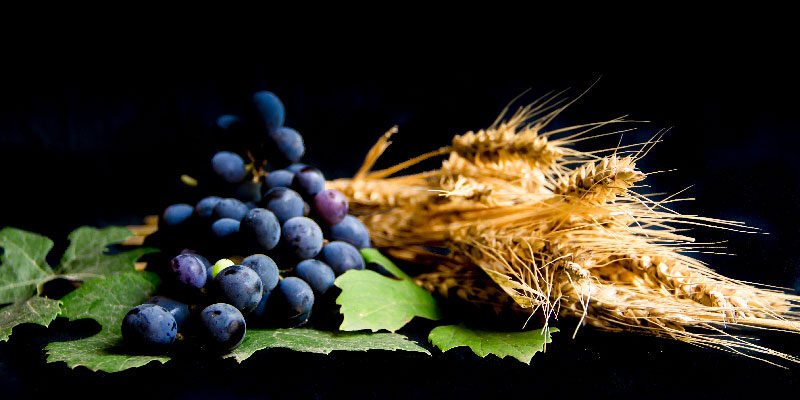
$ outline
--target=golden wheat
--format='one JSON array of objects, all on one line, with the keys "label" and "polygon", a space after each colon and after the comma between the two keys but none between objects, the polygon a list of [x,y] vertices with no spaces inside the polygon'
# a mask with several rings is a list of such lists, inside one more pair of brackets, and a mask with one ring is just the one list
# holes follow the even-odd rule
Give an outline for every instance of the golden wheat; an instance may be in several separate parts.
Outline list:
[{"label": "golden wheat", "polygon": [[[545,132],[544,128],[566,105],[548,96],[504,119],[507,109],[490,128],[454,137],[451,145],[384,170],[369,172],[396,128],[384,135],[370,152],[356,177],[328,182],[328,186],[342,191],[348,198],[352,209],[369,228],[374,244],[398,258],[436,266],[434,270],[418,276],[416,281],[426,289],[499,308],[541,312],[545,320],[566,316],[579,318],[580,323],[612,331],[628,330],[754,356],[767,355],[798,362],[798,358],[759,346],[726,332],[729,327],[746,326],[800,332],[799,314],[791,309],[800,302],[800,298],[782,291],[757,286],[723,277],[686,253],[701,247],[678,228],[682,224],[749,230],[743,224],[691,215],[681,215],[666,207],[671,198],[656,201],[636,192],[636,185],[647,176],[636,168],[636,163],[658,139],[654,138],[636,152],[622,152],[622,145],[603,157],[602,152],[579,152],[569,146],[594,134],[598,128],[625,121],[621,119]],[[390,177],[421,160],[448,154],[439,169],[412,175]],[[442,256],[426,250],[431,246],[449,249],[450,255]]]}]

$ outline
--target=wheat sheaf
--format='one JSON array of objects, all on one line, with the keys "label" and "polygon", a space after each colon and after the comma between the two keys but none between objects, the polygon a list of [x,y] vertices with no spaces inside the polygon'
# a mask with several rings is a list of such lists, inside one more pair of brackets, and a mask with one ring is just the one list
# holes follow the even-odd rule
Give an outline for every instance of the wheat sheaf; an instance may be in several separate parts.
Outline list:
[{"label": "wheat sheaf", "polygon": [[[388,146],[397,127],[384,134],[369,152],[362,167],[353,178],[329,181],[327,185],[347,195],[351,210],[369,229],[374,245],[397,258],[430,265],[434,269],[416,277],[418,285],[445,294],[454,292],[467,300],[544,316],[545,326],[554,318],[576,317],[579,327],[586,325],[609,331],[632,331],[737,353],[774,364],[777,358],[798,364],[800,358],[755,344],[754,340],[732,333],[736,328],[751,327],[800,333],[800,315],[794,309],[800,298],[781,289],[734,280],[716,273],[702,262],[686,254],[703,247],[685,234],[687,224],[752,232],[744,223],[677,213],[669,208],[674,196],[656,200],[641,191],[640,184],[648,176],[635,165],[660,139],[662,132],[645,143],[585,153],[571,148],[577,141],[622,132],[610,128],[629,121],[621,119],[550,130],[547,125],[570,104],[558,94],[545,96],[509,115],[508,106],[489,128],[456,136],[450,145],[382,170],[372,171],[375,162]],[[445,157],[438,169],[420,173],[396,175],[407,168],[434,157]],[[446,256],[430,248],[447,249]]]}]

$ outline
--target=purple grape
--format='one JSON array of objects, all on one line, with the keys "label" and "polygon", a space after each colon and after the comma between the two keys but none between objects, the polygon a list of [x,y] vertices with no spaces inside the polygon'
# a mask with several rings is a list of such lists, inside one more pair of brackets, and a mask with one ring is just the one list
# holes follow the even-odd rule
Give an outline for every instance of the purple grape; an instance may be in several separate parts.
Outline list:
[{"label": "purple grape", "polygon": [[297,276],[307,283],[308,283],[317,297],[322,295],[333,286],[335,279],[335,275],[332,269],[326,264],[317,260],[310,259],[299,262],[295,269]]},{"label": "purple grape", "polygon": [[250,268],[258,274],[262,282],[264,292],[270,292],[276,287],[280,278],[279,271],[276,263],[268,256],[261,254],[255,254],[244,259],[241,264]]},{"label": "purple grape", "polygon": [[325,245],[322,249],[320,258],[329,266],[337,276],[351,269],[362,270],[365,268],[365,262],[359,251],[354,246],[349,243],[340,241],[334,241]]},{"label": "purple grape", "polygon": [[268,251],[274,248],[280,240],[281,230],[279,222],[275,215],[271,211],[261,208],[254,208],[248,212],[242,220],[240,230],[246,240],[257,245],[260,250]]},{"label": "purple grape", "polygon": [[214,290],[221,301],[232,305],[238,309],[244,314],[251,312],[258,305],[261,300],[263,292],[263,285],[260,278],[256,272],[249,268],[241,265],[235,265],[224,269],[215,276],[214,281]]},{"label": "purple grape", "polygon": [[144,348],[162,348],[174,342],[177,336],[177,323],[173,315],[168,311],[162,307],[154,304],[142,304],[131,309],[122,320],[121,331],[123,339],[128,343],[134,346]]},{"label": "purple grape", "polygon": [[178,327],[178,331],[183,331],[189,318],[189,308],[187,304],[162,296],[153,296],[146,302],[149,304],[154,304],[162,307],[173,315]]},{"label": "purple grape", "polygon": [[240,228],[240,222],[236,220],[229,218],[221,218],[213,223],[211,226],[211,229],[214,236],[219,239],[227,239],[235,237],[238,233]]},{"label": "purple grape", "polygon": [[231,305],[223,303],[218,303],[207,306],[200,314],[201,323],[205,331],[206,336],[213,348],[225,351],[229,351],[239,346],[244,338],[246,331],[246,325],[245,320],[241,312]]},{"label": "purple grape", "polygon": [[274,93],[267,91],[260,91],[255,93],[252,97],[253,104],[259,118],[262,126],[271,132],[283,125],[285,114],[284,106],[279,98]]},{"label": "purple grape", "polygon": [[282,234],[283,245],[289,256],[298,259],[307,259],[315,257],[321,249],[323,244],[322,232],[318,225],[312,220],[306,217],[293,217],[284,223],[281,230]]},{"label": "purple grape", "polygon": [[201,218],[210,218],[216,206],[222,199],[222,198],[214,196],[210,196],[205,198],[204,198],[197,203],[195,207],[195,213]]},{"label": "purple grape", "polygon": [[306,323],[310,317],[314,302],[314,294],[312,289],[306,282],[299,278],[293,277],[289,277],[280,281],[276,289],[274,294],[276,298],[271,300],[277,303],[276,309],[281,313],[289,327],[295,327],[300,326]]},{"label": "purple grape", "polygon": [[341,222],[329,228],[330,239],[336,241],[345,241],[355,246],[359,249],[372,247],[370,245],[370,239],[368,230],[360,220],[348,214]]},{"label": "purple grape", "polygon": [[194,209],[191,205],[180,203],[182,204],[178,204],[172,205],[166,208],[163,214],[163,220],[167,226],[176,226],[181,224],[188,220],[193,214]]},{"label": "purple grape", "polygon": [[318,169],[311,167],[305,167],[295,174],[292,183],[292,189],[293,189],[306,198],[311,198],[324,189],[325,185],[325,179],[322,173]]},{"label": "purple grape", "polygon": [[181,254],[171,259],[170,266],[172,271],[177,280],[191,287],[199,289],[205,285],[207,277],[207,271],[202,261],[193,255],[189,254]]},{"label": "purple grape", "polygon": [[212,167],[216,174],[229,183],[237,183],[242,181],[247,174],[244,160],[237,154],[231,152],[223,151],[215,154],[212,160]]},{"label": "purple grape", "polygon": [[270,190],[265,194],[261,202],[259,203],[261,207],[272,211],[282,225],[292,217],[303,216],[303,201],[299,194],[290,189],[279,187]]},{"label": "purple grape", "polygon": [[290,186],[294,176],[293,172],[286,170],[276,170],[269,173],[265,180],[266,186],[270,189],[278,187],[288,187]]},{"label": "purple grape", "polygon": [[236,199],[232,198],[225,198],[220,200],[214,208],[213,215],[216,219],[225,218],[230,218],[239,221],[242,219],[249,210],[247,205]]},{"label": "purple grape", "polygon": [[280,127],[271,132],[270,137],[283,158],[291,162],[296,162],[301,158],[305,151],[305,149],[302,137],[296,130],[286,127]]},{"label": "purple grape", "polygon": [[334,189],[327,189],[318,193],[313,199],[314,210],[323,222],[330,226],[338,224],[344,219],[347,214],[348,208],[347,198],[340,192]]}]

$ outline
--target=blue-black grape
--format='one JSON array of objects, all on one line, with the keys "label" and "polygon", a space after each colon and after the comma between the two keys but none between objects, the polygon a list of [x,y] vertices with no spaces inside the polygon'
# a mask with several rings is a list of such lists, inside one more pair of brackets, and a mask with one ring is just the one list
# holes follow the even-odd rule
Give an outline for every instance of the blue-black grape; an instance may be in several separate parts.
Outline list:
[{"label": "blue-black grape", "polygon": [[307,259],[315,257],[319,252],[323,244],[323,239],[322,232],[318,225],[312,220],[306,217],[293,217],[284,223],[281,230],[282,234],[283,245],[288,255],[296,259]]},{"label": "blue-black grape", "polygon": [[324,189],[325,185],[325,179],[322,173],[318,169],[311,167],[305,167],[295,174],[292,183],[292,189],[298,192],[302,197],[311,198]]},{"label": "blue-black grape", "polygon": [[254,94],[252,98],[253,104],[256,110],[261,123],[270,132],[275,130],[284,124],[285,113],[284,106],[278,97],[274,93],[267,91],[259,91]]},{"label": "blue-black grape", "polygon": [[245,320],[241,312],[236,308],[229,304],[221,303],[217,303],[208,306],[200,312],[200,319],[206,335],[207,339],[213,348],[224,351],[229,351],[239,346],[244,338],[246,331],[246,325]]},{"label": "blue-black grape", "polygon": [[177,323],[178,331],[183,331],[189,318],[189,308],[187,304],[162,296],[154,296],[147,300],[147,304],[154,304],[162,307],[166,310],[171,313]]},{"label": "blue-black grape", "polygon": [[237,183],[243,180],[247,173],[244,160],[237,154],[225,151],[222,151],[215,154],[212,159],[212,167],[216,174],[228,183]]},{"label": "blue-black grape", "polygon": [[172,205],[166,208],[163,214],[163,220],[167,226],[176,226],[181,224],[187,221],[193,214],[194,209],[191,205],[180,203],[182,204],[178,204]]},{"label": "blue-black grape", "polygon": [[314,196],[313,203],[314,210],[317,216],[326,224],[330,226],[338,224],[344,219],[347,214],[348,208],[348,203],[346,197],[340,192],[334,189],[326,189]]},{"label": "blue-black grape", "polygon": [[144,304],[132,308],[125,316],[122,321],[121,330],[123,339],[129,344],[137,347],[148,348],[161,348],[173,343],[177,337],[178,325],[173,315],[161,306],[153,304]]},{"label": "blue-black grape", "polygon": [[270,172],[265,180],[266,187],[270,189],[278,187],[290,187],[294,174],[293,172],[286,170],[276,170]]},{"label": "blue-black grape", "polygon": [[178,281],[184,284],[197,289],[201,288],[205,285],[207,277],[207,271],[205,266],[202,261],[193,255],[189,254],[180,254],[172,259],[170,263],[171,270]]},{"label": "blue-black grape", "polygon": [[262,184],[259,182],[255,182],[250,180],[239,183],[236,189],[235,197],[243,202],[257,202],[261,200],[261,188]]},{"label": "blue-black grape", "polygon": [[308,284],[312,289],[316,297],[318,297],[322,295],[334,285],[335,275],[332,269],[326,264],[318,260],[309,259],[299,262],[295,269],[296,275]]},{"label": "blue-black grape", "polygon": [[286,324],[290,327],[296,327],[305,324],[310,317],[314,302],[314,294],[312,289],[306,282],[299,278],[293,277],[289,277],[280,281],[274,294],[278,298],[273,301],[278,301],[280,305],[280,311],[286,319]]},{"label": "blue-black grape", "polygon": [[185,249],[180,252],[180,254],[189,254],[194,256],[200,260],[203,264],[207,271],[207,282],[214,278],[211,275],[211,271],[212,265],[205,257],[197,253],[196,251],[188,249]]},{"label": "blue-black grape", "polygon": [[260,201],[260,206],[273,212],[281,224],[293,217],[303,216],[303,201],[300,195],[293,190],[281,187],[268,190]]},{"label": "blue-black grape", "polygon": [[225,198],[220,200],[214,208],[213,215],[216,219],[223,218],[229,218],[240,221],[250,209],[242,202],[236,199],[230,198]]},{"label": "blue-black grape", "polygon": [[231,238],[237,235],[239,231],[240,227],[240,222],[234,219],[228,218],[222,218],[215,221],[211,226],[211,230],[214,236],[219,239],[226,239]]},{"label": "blue-black grape", "polygon": [[303,216],[309,216],[310,212],[311,212],[311,208],[308,203],[304,201],[303,204]]},{"label": "blue-black grape", "polygon": [[306,167],[308,167],[308,165],[300,163],[294,163],[285,168],[285,169],[294,174],[298,172],[302,169]]},{"label": "blue-black grape", "polygon": [[234,115],[223,115],[218,117],[215,123],[217,129],[224,131],[228,131],[234,128],[234,126],[241,123],[240,118]]},{"label": "blue-black grape", "polygon": [[360,249],[371,247],[370,244],[369,232],[362,222],[357,218],[347,214],[341,222],[329,228],[329,235],[331,240],[338,241],[344,241],[349,243]]},{"label": "blue-black grape", "polygon": [[273,249],[278,243],[280,239],[281,233],[280,223],[276,217],[271,211],[261,208],[254,208],[248,212],[242,220],[240,230],[244,236],[248,241],[257,245],[262,250],[267,251]]},{"label": "blue-black grape", "polygon": [[214,290],[221,301],[232,305],[238,309],[244,314],[248,313],[257,307],[262,298],[263,286],[260,278],[256,272],[249,268],[241,265],[235,265],[224,269],[218,273],[214,279]]},{"label": "blue-black grape", "polygon": [[294,129],[286,127],[280,127],[270,133],[270,137],[282,157],[291,162],[296,162],[302,157],[305,151],[304,143],[301,135]]},{"label": "blue-black grape", "polygon": [[222,198],[215,196],[211,196],[204,198],[197,203],[195,207],[195,213],[198,217],[203,218],[210,218],[216,206],[222,199]]},{"label": "blue-black grape", "polygon": [[332,269],[337,276],[351,269],[362,270],[365,268],[364,260],[359,251],[354,246],[349,243],[341,241],[333,241],[325,245],[322,249],[320,258]]},{"label": "blue-black grape", "polygon": [[250,268],[258,274],[262,282],[264,292],[270,292],[276,287],[280,278],[279,271],[276,263],[268,256],[261,254],[256,254],[245,258],[240,265],[242,265]]}]

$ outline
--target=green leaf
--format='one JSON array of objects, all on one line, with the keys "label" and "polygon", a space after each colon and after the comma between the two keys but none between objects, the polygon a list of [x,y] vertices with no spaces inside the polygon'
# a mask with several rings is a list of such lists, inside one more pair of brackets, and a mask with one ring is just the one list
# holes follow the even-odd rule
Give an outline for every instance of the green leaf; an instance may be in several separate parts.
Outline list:
[{"label": "green leaf", "polygon": [[151,248],[139,248],[115,254],[108,254],[104,251],[109,246],[120,243],[132,235],[127,228],[113,226],[102,229],[87,227],[80,227],[69,234],[70,244],[62,258],[58,272],[67,276],[75,275],[80,280],[102,278],[116,273],[132,271],[135,263],[141,256],[157,251]]},{"label": "green leaf", "polygon": [[350,270],[338,277],[334,284],[342,290],[335,303],[341,305],[341,312],[344,317],[340,330],[353,331],[365,329],[376,331],[383,329],[393,332],[399,329],[416,316],[436,320],[442,317],[435,299],[426,291],[417,285],[389,260],[373,249],[363,249],[362,254],[367,262],[376,262],[399,278],[393,279],[368,270]]},{"label": "green leaf", "polygon": [[60,301],[34,296],[25,301],[11,305],[0,310],[0,341],[7,341],[11,334],[13,328],[18,325],[25,323],[35,323],[46,327],[60,314]]},{"label": "green leaf", "polygon": [[158,276],[149,272],[131,272],[112,276],[105,279],[89,281],[79,288],[62,298],[63,306],[61,315],[72,320],[87,318],[95,319],[101,326],[101,332],[89,338],[72,341],[50,343],[45,349],[48,353],[47,362],[65,361],[69,367],[84,366],[94,371],[118,372],[130,368],[141,366],[153,361],[166,362],[171,358],[162,354],[128,354],[126,349],[122,347],[121,322],[126,313],[133,307],[142,303],[154,293],[159,283]]},{"label": "green leaf", "polygon": [[5,251],[0,258],[0,304],[18,302],[24,300],[33,295],[38,284],[53,274],[53,271],[44,259],[53,246],[53,242],[46,237],[34,233],[7,227],[0,231],[0,246]]},{"label": "green leaf", "polygon": [[461,324],[435,327],[429,334],[429,341],[444,352],[455,347],[466,346],[479,356],[484,357],[489,354],[494,354],[501,358],[511,356],[522,362],[529,364],[534,354],[544,350],[545,344],[553,342],[549,333],[558,332],[558,328],[550,328],[544,333],[542,329],[529,331],[511,332],[502,332],[471,329]]},{"label": "green leaf", "polygon": [[241,362],[251,356],[257,351],[270,348],[286,348],[298,351],[325,354],[335,350],[354,351],[379,350],[400,350],[422,352],[431,355],[426,349],[409,340],[403,335],[392,333],[368,333],[330,332],[311,329],[294,328],[292,329],[262,330],[248,330],[242,344],[225,357],[233,357],[237,362]]},{"label": "green leaf", "polygon": [[110,227],[103,229],[84,227],[78,228],[69,235],[70,245],[63,256],[59,267],[54,270],[46,263],[46,257],[54,244],[49,238],[19,229],[6,227],[0,231],[0,246],[3,250],[3,254],[0,258],[0,304],[14,303],[0,310],[0,341],[6,341],[15,326],[27,322],[36,323],[46,326],[58,315],[58,302],[36,296],[46,282],[59,278],[80,281],[103,278],[115,274],[135,270],[135,261],[145,254],[156,251],[155,249],[141,248],[112,254],[105,251],[108,246],[122,242],[133,233],[122,227]]}]

